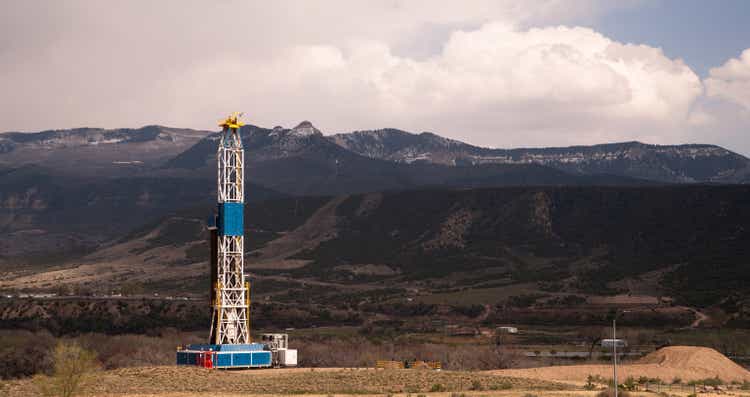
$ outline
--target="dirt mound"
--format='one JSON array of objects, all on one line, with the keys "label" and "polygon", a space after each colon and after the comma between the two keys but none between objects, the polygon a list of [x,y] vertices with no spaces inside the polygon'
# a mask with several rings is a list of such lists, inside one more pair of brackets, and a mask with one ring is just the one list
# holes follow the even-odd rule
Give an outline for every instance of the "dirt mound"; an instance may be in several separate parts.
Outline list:
[{"label": "dirt mound", "polygon": [[669,367],[675,369],[681,369],[700,372],[704,371],[717,373],[721,378],[730,379],[748,379],[750,373],[742,367],[714,349],[704,347],[684,346],[673,346],[663,348],[649,354],[638,361],[638,364],[655,364],[662,367]]},{"label": "dirt mound", "polygon": [[[750,381],[750,371],[746,370],[715,350],[709,348],[686,346],[674,346],[660,349],[644,357],[635,363],[618,366],[619,377],[623,380],[631,376],[637,378],[641,376],[656,377],[668,382],[675,378],[680,378],[684,381],[689,381],[718,377],[725,381]],[[489,371],[495,374],[525,378],[575,382],[584,382],[589,375],[598,375],[604,378],[612,378],[612,365],[571,365],[561,366]]]}]

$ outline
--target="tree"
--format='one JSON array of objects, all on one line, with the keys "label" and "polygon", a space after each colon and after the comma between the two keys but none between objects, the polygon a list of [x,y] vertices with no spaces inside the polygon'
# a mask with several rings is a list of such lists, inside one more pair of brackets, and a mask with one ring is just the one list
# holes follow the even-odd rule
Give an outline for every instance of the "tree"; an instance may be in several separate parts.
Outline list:
[{"label": "tree", "polygon": [[99,366],[94,352],[89,351],[74,343],[58,342],[53,352],[54,368],[51,376],[38,378],[38,385],[42,395],[52,397],[72,397],[82,392],[85,388],[92,374]]},{"label": "tree", "polygon": [[589,345],[589,361],[593,356],[593,352],[597,344],[600,342],[605,331],[602,327],[591,326],[583,328],[578,331],[579,336]]}]

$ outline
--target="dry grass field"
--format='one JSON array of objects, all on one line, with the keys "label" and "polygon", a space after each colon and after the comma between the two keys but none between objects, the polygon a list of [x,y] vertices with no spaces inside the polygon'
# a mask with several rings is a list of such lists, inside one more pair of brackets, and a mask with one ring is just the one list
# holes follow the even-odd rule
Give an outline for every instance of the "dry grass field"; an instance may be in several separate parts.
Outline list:
[{"label": "dry grass field", "polygon": [[[164,366],[123,368],[95,373],[90,380],[84,396],[141,396],[176,397],[191,396],[304,395],[326,396],[337,395],[373,395],[449,397],[521,396],[552,397],[595,396],[598,391],[584,390],[583,383],[588,375],[610,376],[611,367],[604,365],[578,365],[489,371],[378,370],[361,368],[307,368],[222,371],[191,367]],[[658,377],[669,382],[676,376],[686,381],[718,376],[726,381],[750,381],[750,373],[712,349],[692,347],[668,347],[653,353],[634,364],[622,365],[621,377],[638,376]],[[38,392],[33,378],[6,382],[0,390],[0,395],[15,396],[35,396]],[[722,395],[748,396],[750,391],[736,389],[721,392]],[[690,390],[683,389],[668,393],[668,396],[686,396]],[[655,395],[647,392],[633,392],[630,397]],[[700,393],[707,397],[711,393]]]},{"label": "dry grass field", "polygon": [[[139,367],[100,372],[94,375],[89,384],[87,395],[101,396],[118,395],[160,395],[168,391],[172,395],[216,395],[213,393],[268,395],[312,394],[319,395],[344,394],[418,394],[432,392],[447,392],[473,389],[490,391],[495,390],[573,390],[571,386],[550,382],[509,377],[477,372],[414,370],[377,370],[369,369],[311,368],[226,371],[211,370],[194,367],[163,366],[159,367]],[[28,380],[8,382],[6,393],[12,396],[30,396],[36,393],[34,381]]]}]

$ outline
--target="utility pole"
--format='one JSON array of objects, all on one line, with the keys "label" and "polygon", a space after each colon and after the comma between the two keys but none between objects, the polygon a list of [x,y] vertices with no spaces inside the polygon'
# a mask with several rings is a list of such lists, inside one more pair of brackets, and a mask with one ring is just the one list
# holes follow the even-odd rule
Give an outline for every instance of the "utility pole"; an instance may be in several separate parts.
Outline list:
[{"label": "utility pole", "polygon": [[616,320],[617,314],[616,312],[612,322],[613,330],[613,375],[614,385],[614,397],[618,397],[618,391],[617,370],[617,352],[616,345],[617,347],[616,330]]}]

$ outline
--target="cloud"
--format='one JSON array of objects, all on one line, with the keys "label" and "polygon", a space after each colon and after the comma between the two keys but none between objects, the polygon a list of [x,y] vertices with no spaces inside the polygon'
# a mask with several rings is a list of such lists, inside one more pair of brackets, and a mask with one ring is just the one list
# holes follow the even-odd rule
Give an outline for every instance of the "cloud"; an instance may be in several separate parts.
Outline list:
[{"label": "cloud", "polygon": [[[496,147],[583,144],[637,139],[657,143],[712,140],[706,131],[734,114],[724,104],[708,103],[703,86],[711,99],[745,105],[739,69],[730,61],[704,82],[681,60],[668,58],[659,48],[618,42],[588,28],[575,27],[619,7],[637,6],[639,2],[621,2],[540,0],[523,2],[476,0],[469,3],[395,0],[379,2],[334,0],[322,3],[281,1],[272,3],[221,1],[210,7],[195,1],[103,3],[92,1],[48,2],[20,2],[0,13],[0,81],[0,130],[33,130],[82,126],[118,127],[157,124],[214,129],[214,120],[233,110],[246,111],[250,122],[265,126],[288,125],[308,118],[326,133],[385,127],[434,132],[471,143]],[[36,15],[33,28],[24,22],[26,15]]]},{"label": "cloud", "polygon": [[352,42],[345,46],[320,45],[291,47],[262,62],[230,61],[210,62],[188,71],[172,89],[182,98],[196,97],[209,87],[196,86],[189,81],[212,81],[224,85],[233,81],[240,89],[220,100],[225,107],[231,101],[251,104],[256,114],[273,114],[278,110],[298,113],[298,118],[312,118],[326,129],[339,131],[388,125],[415,130],[431,130],[485,145],[509,145],[591,143],[620,138],[669,141],[677,138],[687,121],[691,106],[703,91],[699,77],[681,61],[669,59],[658,48],[618,43],[590,29],[562,27],[522,30],[505,23],[489,23],[475,30],[453,32],[445,43],[441,52],[426,59],[397,56],[386,43],[375,41]]},{"label": "cloud", "polygon": [[707,95],[712,98],[716,98],[732,102],[743,107],[746,111],[750,111],[750,48],[742,52],[739,58],[733,58],[729,60],[722,66],[710,69],[709,76],[705,81]]}]

